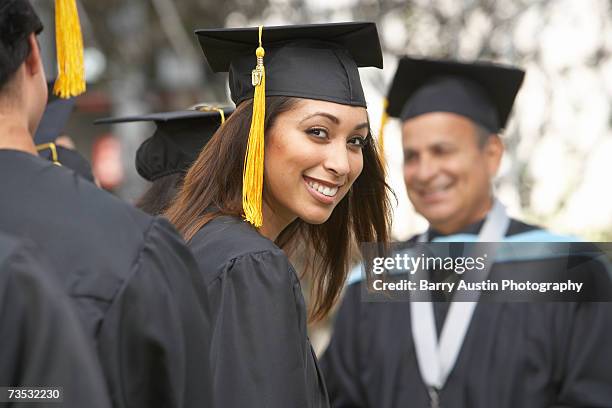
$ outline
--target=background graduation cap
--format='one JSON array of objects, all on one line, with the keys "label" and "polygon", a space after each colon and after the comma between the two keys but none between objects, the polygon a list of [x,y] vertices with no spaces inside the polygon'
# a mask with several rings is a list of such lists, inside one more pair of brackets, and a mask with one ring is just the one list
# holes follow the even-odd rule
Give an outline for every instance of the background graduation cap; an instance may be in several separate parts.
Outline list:
[{"label": "background graduation cap", "polygon": [[187,110],[123,117],[99,119],[93,123],[98,124],[109,124],[147,121],[155,123],[156,129],[153,135],[144,141],[137,151],[135,163],[138,172],[145,180],[152,181],[167,175],[186,172],[196,159],[201,151],[227,117],[233,112],[234,108],[212,108],[203,106],[192,110]]},{"label": "background graduation cap", "polygon": [[389,116],[406,120],[430,112],[451,112],[470,118],[492,133],[499,133],[506,125],[516,96],[522,84],[526,72],[516,67],[485,62],[474,62],[470,63],[444,60],[422,59],[403,57],[400,61],[387,98],[388,103],[387,112]]},{"label": "background graduation cap", "polygon": [[34,141],[40,156],[61,165],[71,169],[84,178],[94,183],[95,181],[89,162],[77,151],[56,144],[55,142],[58,137],[63,135],[65,127],[75,107],[75,98],[62,99],[53,94],[54,81],[49,81],[47,85],[49,89],[47,105],[34,137]]},{"label": "background graduation cap", "polygon": [[232,99],[237,105],[248,99],[253,99],[253,112],[243,173],[242,204],[246,220],[258,228],[263,225],[262,203],[263,181],[265,96],[284,96],[305,98],[365,107],[366,103],[357,67],[373,66],[383,68],[382,54],[376,24],[369,22],[341,23],[223,29],[201,29],[195,31],[207,61],[214,72],[229,72],[229,85]]}]

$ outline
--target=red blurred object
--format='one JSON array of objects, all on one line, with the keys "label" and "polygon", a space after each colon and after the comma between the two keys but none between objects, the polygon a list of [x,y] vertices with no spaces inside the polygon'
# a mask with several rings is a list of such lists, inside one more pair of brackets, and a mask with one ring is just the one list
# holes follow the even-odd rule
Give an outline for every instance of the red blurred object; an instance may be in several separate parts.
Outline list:
[{"label": "red blurred object", "polygon": [[102,188],[109,190],[115,189],[124,181],[124,175],[121,158],[121,146],[119,140],[109,133],[98,137],[94,143],[92,150],[92,170],[94,175],[99,182]]}]

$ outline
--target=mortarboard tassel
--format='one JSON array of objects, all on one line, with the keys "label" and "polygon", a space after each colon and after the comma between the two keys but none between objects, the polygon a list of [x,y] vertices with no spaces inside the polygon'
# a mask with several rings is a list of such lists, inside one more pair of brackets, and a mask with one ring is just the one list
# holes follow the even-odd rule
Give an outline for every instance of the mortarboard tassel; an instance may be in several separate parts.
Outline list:
[{"label": "mortarboard tassel", "polygon": [[80,95],[84,92],[86,87],[84,73],[83,41],[77,8],[76,0],[55,0],[56,47],[57,53],[58,75],[54,87],[54,93],[62,98],[67,98]]},{"label": "mortarboard tassel", "polygon": [[265,106],[266,102],[265,89],[265,70],[263,60],[265,53],[261,40],[262,36],[263,26],[259,26],[259,45],[256,50],[257,62],[256,68],[252,72],[252,84],[255,88],[254,93],[252,118],[244,164],[243,175],[242,205],[246,220],[258,229],[263,225],[262,203],[264,163],[264,144]]},{"label": "mortarboard tassel", "polygon": [[48,149],[50,150],[51,154],[51,160],[53,164],[60,166],[62,166],[62,165],[59,161],[59,159],[57,151],[57,146],[55,143],[51,142],[47,143],[36,145],[36,148],[38,152]]},{"label": "mortarboard tassel", "polygon": [[194,109],[203,112],[212,112],[214,111],[219,113],[221,121],[221,124],[224,124],[225,120],[225,114],[223,109],[216,106],[212,106],[205,104],[197,104],[191,108],[189,109]]},{"label": "mortarboard tassel", "polygon": [[386,169],[385,149],[384,142],[384,129],[388,121],[389,117],[387,110],[389,102],[386,97],[383,101],[383,111],[381,119],[381,122],[379,130],[379,157],[384,169]]}]

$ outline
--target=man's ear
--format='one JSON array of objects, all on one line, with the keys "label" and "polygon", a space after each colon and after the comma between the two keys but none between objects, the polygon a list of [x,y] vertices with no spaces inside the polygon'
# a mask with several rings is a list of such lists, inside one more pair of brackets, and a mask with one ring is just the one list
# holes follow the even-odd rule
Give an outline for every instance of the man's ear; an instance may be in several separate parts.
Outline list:
[{"label": "man's ear", "polygon": [[35,76],[40,74],[44,70],[43,65],[41,57],[40,50],[36,36],[34,33],[29,33],[28,40],[30,48],[30,52],[24,61],[26,70],[26,74],[30,76]]},{"label": "man's ear", "polygon": [[497,173],[501,164],[502,157],[505,149],[503,142],[498,134],[494,134],[489,136],[486,143],[484,147],[487,163],[488,170],[490,175],[493,176]]}]

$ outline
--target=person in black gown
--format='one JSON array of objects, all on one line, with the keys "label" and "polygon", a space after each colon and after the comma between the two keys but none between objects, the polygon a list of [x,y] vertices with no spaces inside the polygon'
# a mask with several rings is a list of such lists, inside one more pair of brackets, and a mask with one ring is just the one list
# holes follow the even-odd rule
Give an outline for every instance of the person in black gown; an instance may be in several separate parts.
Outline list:
[{"label": "person in black gown", "polygon": [[372,22],[297,26],[264,27],[249,29],[210,29],[196,32],[211,68],[217,72],[229,71],[230,89],[237,109],[212,138],[186,175],[182,189],[166,214],[187,240],[197,260],[211,300],[213,335],[211,350],[215,408],[249,408],[328,407],[327,391],[307,335],[307,313],[297,274],[287,256],[298,243],[314,263],[305,267],[313,285],[311,318],[316,319],[326,315],[335,300],[347,274],[351,239],[362,241],[387,241],[388,207],[383,169],[370,134],[365,101],[358,72],[358,66],[383,66],[376,26]]},{"label": "person in black gown", "polygon": [[167,220],[151,217],[101,190],[69,169],[39,158],[32,140],[47,100],[47,87],[36,34],[42,30],[42,23],[27,0],[11,0],[0,5],[0,139],[0,230],[18,238],[34,242],[50,264],[49,273],[53,274],[70,298],[91,346],[97,351],[113,407],[207,407],[212,399],[209,366],[210,334],[207,295],[193,257],[181,238]]},{"label": "person in black gown", "polygon": [[[474,311],[454,366],[450,366],[446,382],[430,385],[422,372],[435,362],[426,355],[421,365],[417,340],[423,333],[412,330],[416,321],[425,317],[415,314],[418,304],[405,302],[362,302],[365,282],[357,278],[348,288],[336,318],[330,344],[321,360],[333,408],[398,408],[403,407],[486,408],[608,407],[612,405],[612,373],[606,362],[612,360],[612,304],[581,302],[555,303],[479,303]],[[480,241],[488,224],[497,238],[485,241],[542,242],[557,241],[561,238],[537,227],[508,217],[504,226],[495,226],[492,220],[500,207],[492,192],[492,179],[499,166],[503,150],[499,134],[505,126],[524,74],[521,69],[486,63],[465,63],[404,57],[400,62],[388,96],[388,114],[402,120],[405,183],[414,208],[429,221],[431,228],[408,242]],[[548,262],[536,259],[507,265],[494,264],[490,273],[528,271],[537,273],[550,266]],[[451,301],[432,301],[436,337],[444,337],[444,327],[449,324]],[[451,281],[459,276],[452,272],[430,271],[430,279],[438,282]],[[448,336],[461,338],[459,334],[449,331]]]}]

